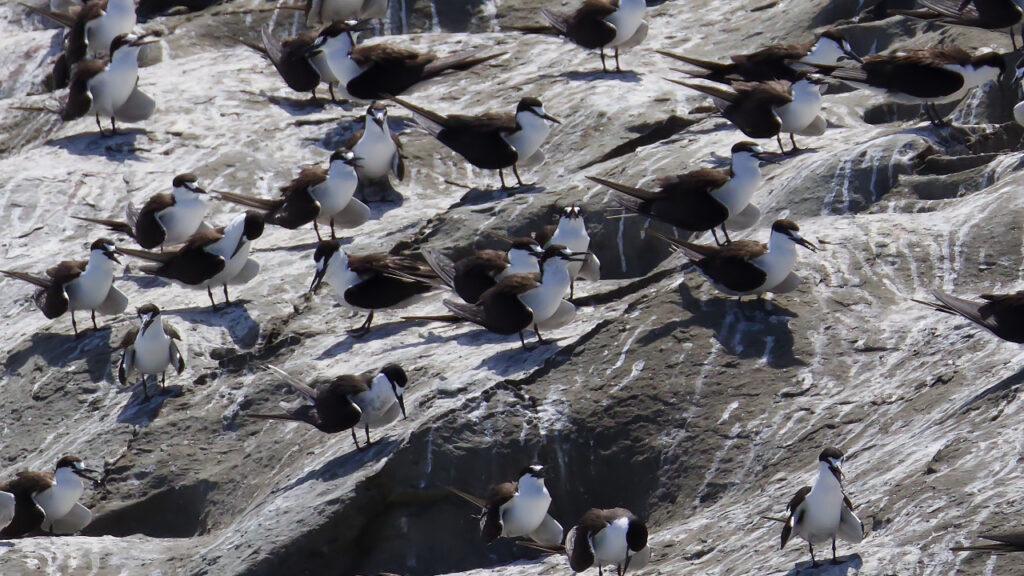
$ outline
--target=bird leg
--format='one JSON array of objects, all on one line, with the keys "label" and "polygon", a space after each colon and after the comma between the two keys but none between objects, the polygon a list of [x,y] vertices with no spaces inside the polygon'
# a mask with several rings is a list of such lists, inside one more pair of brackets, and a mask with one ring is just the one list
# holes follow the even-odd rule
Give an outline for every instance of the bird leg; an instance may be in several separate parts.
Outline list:
[{"label": "bird leg", "polygon": [[570,282],[570,290],[569,301],[572,302],[574,298],[574,288],[575,278],[572,278]]},{"label": "bird leg", "polygon": [[605,58],[604,47],[601,47],[600,52],[600,56],[602,64],[602,68],[603,72],[607,73],[608,71],[606,65]]},{"label": "bird leg", "polygon": [[518,173],[516,164],[513,164],[512,167],[513,172],[517,180],[519,187],[523,187],[526,186],[521,179]]},{"label": "bird leg", "polygon": [[337,238],[335,231],[335,227],[333,215],[330,219],[331,236],[332,240]]},{"label": "bird leg", "polygon": [[547,343],[540,334],[539,329],[536,323],[535,322],[533,327],[535,334],[536,334],[538,343],[542,344],[546,344]]},{"label": "bird leg", "polygon": [[316,87],[314,87],[311,92],[312,96],[311,97],[311,102],[316,103],[320,102],[319,101],[316,94]]},{"label": "bird leg", "polygon": [[1009,31],[1010,36],[1013,49],[1013,51],[1017,51],[1017,45],[1015,33],[1015,32],[1012,26]]},{"label": "bird leg", "polygon": [[802,149],[798,147],[797,143],[795,141],[795,135],[792,133],[790,133],[790,139],[793,147],[790,152],[791,153],[795,153],[799,151],[802,151]]},{"label": "bird leg", "polygon": [[95,117],[96,121],[100,134],[101,137],[107,136],[102,126],[98,113]]},{"label": "bird leg", "polygon": [[520,338],[522,346],[524,350],[530,351],[536,348],[537,347],[536,345],[532,347],[527,345],[525,341],[524,332],[521,330],[519,333]]},{"label": "bird leg", "polygon": [[116,121],[114,117],[112,115],[111,120],[112,130],[111,134],[112,136],[117,134],[116,125]]},{"label": "bird leg", "polygon": [[166,394],[166,386],[165,388],[166,380],[166,373],[164,372],[165,373],[161,373],[161,395]]},{"label": "bird leg", "polygon": [[350,429],[352,436],[354,442],[357,449],[361,451],[363,448],[359,445],[355,431],[354,427],[350,428]]},{"label": "bird leg", "polygon": [[504,190],[508,188],[505,181],[503,173],[503,169],[499,169],[499,175],[501,183],[501,189]]},{"label": "bird leg", "polygon": [[725,223],[723,223],[722,226],[722,230],[726,240],[725,244],[731,244],[731,238],[729,237]]},{"label": "bird leg", "polygon": [[331,99],[332,103],[337,103],[333,88],[333,84],[328,83],[329,88],[329,92]]},{"label": "bird leg", "polygon": [[365,427],[366,445],[367,445],[371,444],[370,435],[370,430],[368,425],[365,425]]},{"label": "bird leg", "polygon": [[319,233],[318,223],[316,219],[313,220],[313,221],[315,233],[316,233],[318,239],[318,243],[322,241],[322,238],[320,232]]},{"label": "bird leg", "polygon": [[77,339],[79,337],[79,333],[77,329],[77,326],[75,317],[74,310],[71,311],[71,316],[74,334]]},{"label": "bird leg", "polygon": [[837,560],[836,545],[836,539],[837,538],[833,537],[832,542],[832,549],[833,553],[832,564],[838,564],[842,563]]},{"label": "bird leg", "polygon": [[778,144],[780,148],[780,152],[783,154],[787,154],[786,150],[784,149],[780,134],[777,133],[776,136]]},{"label": "bird leg", "polygon": [[615,49],[615,54],[616,72],[622,72],[619,61],[619,49],[617,46]]},{"label": "bird leg", "polygon": [[94,330],[98,330],[98,328],[96,320],[96,315],[95,310],[91,310],[91,318],[94,329]]},{"label": "bird leg", "polygon": [[722,243],[719,241],[715,228],[712,228],[712,233],[715,241],[718,246],[722,246]]},{"label": "bird leg", "polygon": [[226,305],[230,305],[231,303],[230,298],[228,292],[228,287],[226,283],[222,285]]},{"label": "bird leg", "polygon": [[215,302],[212,294],[212,290],[210,286],[208,286],[208,295],[211,302],[212,308],[214,311],[218,310],[217,304]]},{"label": "bird leg", "polygon": [[360,337],[364,335],[369,332],[370,328],[374,316],[374,312],[372,309],[364,322],[357,328],[348,331],[353,337]]},{"label": "bird leg", "polygon": [[816,567],[820,565],[816,560],[814,556],[813,546],[809,541],[808,544],[812,561],[812,567]]},{"label": "bird leg", "polygon": [[147,375],[143,374],[141,377],[141,382],[144,395],[144,399],[148,400],[150,398],[148,392],[148,388]]}]

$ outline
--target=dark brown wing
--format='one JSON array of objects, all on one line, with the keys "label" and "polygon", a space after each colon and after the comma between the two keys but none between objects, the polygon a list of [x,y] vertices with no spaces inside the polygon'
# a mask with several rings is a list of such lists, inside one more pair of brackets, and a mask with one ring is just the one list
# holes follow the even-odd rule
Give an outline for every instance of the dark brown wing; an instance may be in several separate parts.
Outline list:
[{"label": "dark brown wing", "polygon": [[400,95],[423,78],[424,70],[437,57],[430,53],[421,53],[385,44],[363,45],[354,47],[350,56],[364,71],[349,82],[345,88],[354,97],[367,100],[384,98],[390,96]]},{"label": "dark brown wing", "polygon": [[540,246],[545,247],[550,241],[557,229],[557,225],[546,225],[536,234],[535,239]]},{"label": "dark brown wing", "polygon": [[893,92],[897,92],[920,98],[932,98],[944,96],[955,92],[963,86],[964,80],[962,75],[954,71],[943,68],[943,64],[955,64],[969,62],[970,56],[963,50],[952,48],[943,50],[922,50],[893,55],[875,55],[865,58],[859,70],[838,69],[831,74],[834,78],[865,82],[873,86]]},{"label": "dark brown wing", "polygon": [[512,481],[492,486],[486,498],[486,507],[481,520],[481,534],[484,541],[489,544],[501,536],[503,528],[503,519],[501,513],[501,507],[515,496],[517,489],[517,484]]},{"label": "dark brown wing", "polygon": [[164,332],[170,339],[181,341],[182,339],[178,331],[169,322],[163,321],[163,328]]},{"label": "dark brown wing", "polygon": [[987,294],[980,296],[985,302],[981,303],[955,297],[935,289],[932,294],[940,301],[947,311],[955,313],[987,329],[999,337],[1012,342],[1024,343],[1024,290],[1011,294]]},{"label": "dark brown wing", "polygon": [[62,261],[56,265],[46,270],[46,274],[52,279],[55,284],[65,284],[75,279],[83,273],[88,263],[88,260],[77,260],[73,261]]},{"label": "dark brown wing", "polygon": [[568,20],[566,24],[565,34],[577,44],[584,48],[595,49],[606,45],[615,38],[615,28],[604,19],[617,11],[618,2],[606,0],[584,0],[584,2]]},{"label": "dark brown wing", "polygon": [[360,274],[371,272],[386,274],[392,272],[397,272],[405,276],[410,276],[427,280],[435,280],[439,277],[426,263],[407,257],[381,253],[362,255],[349,255],[349,267],[354,271]]},{"label": "dark brown wing", "polygon": [[311,32],[304,32],[295,37],[280,41],[271,34],[268,28],[264,27],[261,31],[262,40],[265,52],[289,87],[298,92],[308,92],[314,90],[320,83],[319,74],[309,61],[308,56],[309,50],[317,37]]},{"label": "dark brown wing", "polygon": [[[65,51],[68,64],[72,65],[85,58],[87,51],[86,24],[91,20],[100,16],[102,11],[106,9],[106,1],[86,2],[79,11],[74,22],[68,32]],[[98,52],[109,53],[109,46],[99,48]]]},{"label": "dark brown wing", "polygon": [[39,529],[45,518],[44,511],[34,502],[32,495],[55,485],[52,475],[38,472],[19,472],[14,479],[2,486],[0,490],[10,493],[15,496],[15,516],[11,523],[0,532],[0,538],[11,538],[23,536]]},{"label": "dark brown wing", "polygon": [[346,375],[335,379],[327,386],[322,389],[318,389],[315,404],[317,416],[316,427],[324,432],[333,433],[342,431],[353,427],[359,422],[361,415],[359,408],[351,400],[350,395],[366,389],[365,385],[360,387],[358,380],[361,376]]},{"label": "dark brown wing", "polygon": [[509,263],[506,253],[495,250],[483,250],[460,260],[455,264],[453,287],[458,295],[468,303],[476,303],[484,292],[497,284],[496,277],[508,267]]},{"label": "dark brown wing", "polygon": [[350,150],[354,149],[355,147],[361,139],[364,133],[364,128],[360,128],[360,129],[356,131],[347,139],[345,141],[342,146]]},{"label": "dark brown wing", "polygon": [[133,345],[136,338],[137,338],[140,328],[137,326],[133,326],[124,334],[119,344],[116,349],[124,349],[129,347]]},{"label": "dark brown wing", "polygon": [[787,521],[783,526],[781,537],[781,548],[784,548],[791,536],[793,527],[800,519],[797,515],[797,509],[811,491],[811,486],[804,486],[798,490],[786,507],[790,514]]},{"label": "dark brown wing", "polygon": [[107,64],[106,60],[90,59],[80,61],[75,67],[70,83],[68,98],[61,112],[61,120],[68,121],[83,117],[88,114],[92,101],[88,86],[88,81],[104,70]]},{"label": "dark brown wing", "polygon": [[135,227],[134,236],[141,247],[151,249],[161,245],[166,237],[165,230],[158,220],[157,214],[173,206],[175,202],[172,193],[159,193],[149,198],[139,212]]}]

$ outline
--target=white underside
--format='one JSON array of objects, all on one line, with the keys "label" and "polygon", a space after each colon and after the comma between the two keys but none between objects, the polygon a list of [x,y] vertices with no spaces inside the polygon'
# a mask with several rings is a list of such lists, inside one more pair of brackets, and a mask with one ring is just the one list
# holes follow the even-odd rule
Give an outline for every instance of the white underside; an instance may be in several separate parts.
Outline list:
[{"label": "white underside", "polygon": [[545,489],[545,492],[526,494],[518,493],[508,502],[502,506],[502,514],[503,526],[502,537],[520,537],[529,535],[539,528],[544,520],[552,499]]},{"label": "white underside", "polygon": [[356,157],[360,159],[360,170],[366,176],[372,179],[382,178],[392,169],[397,148],[389,132],[386,132],[371,119],[367,119],[362,138],[357,143],[352,150]]},{"label": "white underside", "polygon": [[[562,245],[574,252],[583,252],[589,250],[590,240],[583,218],[573,218],[561,217],[555,232],[545,247],[552,245]],[[572,278],[578,277],[584,262],[570,262],[568,268]]]},{"label": "white underside", "polygon": [[136,24],[135,8],[131,0],[111,0],[108,4],[107,9],[103,15],[94,19],[86,24],[86,34],[87,52],[90,57],[94,57],[104,54],[109,54],[111,41],[119,35],[130,33]]},{"label": "white underside", "polygon": [[619,9],[604,19],[615,28],[616,32],[615,38],[606,46],[612,48],[624,45],[633,39],[644,20],[646,5],[643,0],[620,0]]},{"label": "white underside", "polygon": [[1019,125],[1024,126],[1024,101],[1014,106],[1013,111],[1013,115],[1015,120]]},{"label": "white underside", "polygon": [[176,244],[184,242],[198,230],[206,214],[206,203],[199,197],[180,201],[176,201],[174,205],[156,214],[157,219],[165,231],[165,237],[164,244]]},{"label": "white underside", "polygon": [[44,530],[47,526],[47,522],[51,523],[67,515],[72,509],[84,491],[84,486],[80,477],[68,468],[60,468],[55,475],[55,484],[42,492],[35,494],[33,498],[36,503],[43,511],[46,517],[44,524]]},{"label": "white underside", "polygon": [[9,524],[14,517],[15,509],[15,499],[13,495],[7,492],[0,491],[0,531]]},{"label": "white underside", "polygon": [[610,564],[621,564],[625,562],[628,548],[626,538],[628,527],[628,519],[624,517],[617,519],[596,534],[592,538],[596,564],[603,566]]},{"label": "white underside", "polygon": [[104,256],[100,255],[97,250],[96,254],[91,255],[89,263],[83,273],[77,278],[65,285],[65,291],[69,300],[69,309],[74,310],[97,310],[107,298],[112,286],[115,263]]},{"label": "white underside", "polygon": [[822,469],[810,493],[809,492],[797,510],[802,512],[800,521],[793,526],[793,532],[812,544],[816,544],[830,540],[838,535],[842,507],[844,497],[841,484],[828,469],[827,465],[821,464]]},{"label": "white underside", "polygon": [[170,349],[171,339],[163,332],[162,321],[158,320],[153,322],[147,330],[140,332],[134,343],[133,364],[134,369],[143,374],[162,374],[171,363],[171,353]]},{"label": "white underside", "polygon": [[525,160],[533,156],[539,149],[550,133],[550,126],[547,121],[531,112],[520,112],[515,116],[522,129],[508,135],[502,134],[503,139],[516,150],[517,157]]},{"label": "white underside", "polygon": [[570,287],[570,276],[563,260],[562,263],[549,264],[544,272],[540,286],[521,294],[519,298],[533,313],[534,323],[539,324],[544,322],[556,313]]},{"label": "white underside", "polygon": [[320,216],[330,217],[343,211],[352,199],[358,183],[358,178],[354,170],[349,166],[340,161],[333,162],[326,180],[313,187],[311,191],[312,196],[320,205]]},{"label": "white underside", "polygon": [[378,374],[373,380],[368,391],[352,397],[353,402],[359,407],[362,413],[360,423],[372,427],[379,427],[393,422],[400,416],[401,412],[396,396],[388,379],[384,374]]},{"label": "white underside", "polygon": [[92,100],[89,115],[96,115],[107,118],[115,116],[116,112],[126,103],[135,89],[138,78],[137,54],[138,47],[123,47],[115,53],[114,58],[104,71],[99,73],[88,81],[88,87]]},{"label": "white underside", "polygon": [[821,109],[822,97],[816,86],[804,80],[802,80],[793,85],[792,91],[793,101],[777,109],[777,113],[782,122],[781,131],[791,133],[799,132],[814,121]]}]

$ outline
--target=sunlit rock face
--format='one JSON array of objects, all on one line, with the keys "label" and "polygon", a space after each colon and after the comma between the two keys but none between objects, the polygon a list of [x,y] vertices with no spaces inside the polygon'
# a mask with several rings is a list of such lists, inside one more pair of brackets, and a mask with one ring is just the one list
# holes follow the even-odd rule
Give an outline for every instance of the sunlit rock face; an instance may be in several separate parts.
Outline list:
[{"label": "sunlit rock face", "polygon": [[[779,525],[758,516],[781,516],[794,491],[815,481],[817,454],[828,444],[846,451],[845,487],[870,532],[860,545],[839,544],[843,565],[822,567],[816,574],[1024,574],[1013,558],[950,553],[949,548],[983,532],[1018,527],[1021,508],[1020,441],[1024,427],[1019,391],[1024,353],[969,324],[910,302],[936,288],[966,296],[1019,289],[1022,254],[1021,129],[1010,122],[1014,90],[992,86],[945,110],[964,128],[933,129],[913,109],[892,106],[876,95],[839,89],[825,95],[826,134],[797,140],[807,151],[763,167],[764,182],[754,197],[763,219],[734,237],[766,241],[772,220],[788,216],[822,251],[799,253],[800,288],[761,304],[722,297],[653,233],[674,234],[665,224],[621,214],[612,192],[584,179],[588,174],[653,189],[655,177],[725,164],[733,144],[746,138],[710,110],[708,98],[665,81],[676,63],[652,53],[659,48],[719,61],[768,43],[811,40],[814,29],[854,15],[855,3],[671,2],[648,8],[649,34],[643,46],[622,54],[623,74],[601,74],[598,56],[550,36],[499,33],[499,26],[541,25],[540,2],[394,4],[382,31],[416,33],[370,39],[438,53],[505,51],[502,59],[424,83],[404,98],[443,113],[511,112],[522,96],[534,95],[561,121],[543,146],[545,162],[519,171],[530,188],[497,192],[498,174],[474,169],[421,131],[403,108],[389,109],[391,128],[403,137],[408,175],[383,202],[371,202],[372,219],[340,240],[351,254],[433,246],[453,257],[503,245],[485,232],[522,236],[556,222],[563,205],[581,204],[603,280],[576,283],[578,313],[572,324],[544,335],[555,343],[524,352],[517,341],[470,326],[402,320],[401,315],[443,315],[440,291],[409,310],[378,312],[372,333],[358,340],[345,332],[363,321],[327,294],[306,294],[314,272],[314,231],[269,227],[253,246],[261,275],[232,291],[234,306],[212,313],[206,295],[145,277],[131,258],[114,282],[132,299],[129,311],[74,340],[67,316],[49,322],[34,308],[29,285],[3,279],[0,474],[47,469],[64,453],[105,469],[105,485],[82,496],[95,518],[82,536],[30,538],[0,545],[0,574],[404,574],[554,575],[568,571],[564,557],[542,558],[507,541],[484,546],[473,507],[445,493],[448,484],[482,496],[490,484],[512,479],[530,461],[547,464],[553,514],[567,529],[590,507],[624,506],[648,520],[654,556],[642,575],[796,574],[810,560],[801,540],[779,551]],[[255,42],[264,23],[280,38],[301,30],[300,15],[256,0],[149,17],[139,27],[161,36],[140,72],[139,88],[158,102],[153,117],[101,139],[91,117],[61,125],[57,113],[67,91],[45,92],[44,81],[58,52],[60,32],[11,2],[0,6],[0,204],[3,268],[41,273],[59,260],[85,258],[89,242],[106,233],[69,216],[120,218],[127,203],[169,190],[174,174],[194,172],[203,188],[271,197],[305,165],[326,166],[331,151],[362,125],[367,103],[332,105],[289,90],[270,64],[238,39]],[[308,381],[400,363],[409,372],[408,418],[373,431],[371,448],[357,452],[348,433],[329,436],[301,424],[246,419],[245,412],[276,412],[300,397],[257,363],[273,363]],[[152,300],[188,342],[189,368],[166,382],[171,393],[146,402],[140,388],[119,388],[113,347],[135,322],[134,308]],[[1009,50],[1006,34],[914,25],[894,18],[846,29],[858,53],[946,43]],[[210,223],[226,225],[238,208],[211,200]]]}]

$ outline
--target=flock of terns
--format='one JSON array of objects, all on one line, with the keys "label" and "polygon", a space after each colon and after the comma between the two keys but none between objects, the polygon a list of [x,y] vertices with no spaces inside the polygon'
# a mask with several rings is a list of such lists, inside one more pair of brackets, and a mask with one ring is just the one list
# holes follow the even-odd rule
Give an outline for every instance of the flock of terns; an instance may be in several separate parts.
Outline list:
[{"label": "flock of terns", "polygon": [[[442,114],[402,97],[421,82],[470,69],[505,54],[468,52],[442,57],[401,47],[397,42],[360,44],[356,38],[370,20],[387,16],[387,0],[310,0],[304,8],[315,29],[280,41],[265,27],[255,48],[268,58],[290,89],[313,94],[325,83],[331,96],[368,101],[363,128],[330,156],[326,168],[303,167],[276,199],[202,188],[192,173],[176,175],[170,192],[154,195],[139,208],[129,203],[124,220],[75,216],[133,240],[141,250],[100,238],[91,244],[88,260],[64,260],[42,274],[0,269],[0,273],[36,285],[35,302],[48,319],[70,312],[73,331],[78,334],[75,312],[110,314],[122,314],[129,301],[113,284],[122,254],[144,260],[143,272],[187,287],[206,290],[215,311],[214,288],[230,303],[229,286],[244,284],[261,272],[249,249],[268,224],[294,230],[311,224],[317,237],[311,293],[328,283],[339,303],[369,312],[357,335],[370,331],[375,310],[408,306],[434,291],[446,289],[449,315],[408,317],[421,320],[474,323],[498,334],[517,335],[526,349],[525,332],[557,329],[573,321],[575,280],[599,280],[599,267],[579,206],[564,207],[557,224],[528,237],[506,237],[508,251],[481,250],[455,263],[434,247],[423,247],[418,254],[390,253],[348,254],[337,240],[336,231],[356,228],[372,217],[369,207],[355,196],[360,184],[406,176],[401,141],[389,126],[387,100],[412,113],[426,132],[475,167],[498,172],[503,189],[508,168],[522,187],[518,167],[544,162],[543,144],[557,121],[536,97],[523,97],[513,113]],[[818,136],[828,128],[821,114],[822,86],[835,81],[885,94],[892,101],[921,104],[933,125],[946,125],[934,105],[963,99],[967,92],[1003,77],[1006,55],[945,47],[858,56],[839,30],[829,29],[807,44],[778,44],[719,63],[663,50],[661,54],[688,65],[687,79],[670,81],[711,96],[719,112],[749,139],[776,139],[782,155],[769,154],[747,139],[732,146],[730,167],[662,176],[652,190],[591,175],[587,178],[620,194],[615,201],[624,210],[669,224],[686,233],[711,232],[715,244],[700,244],[661,235],[720,292],[739,298],[794,291],[801,282],[794,270],[798,246],[816,250],[791,219],[773,222],[768,243],[731,239],[730,233],[757,225],[762,213],[751,201],[761,182],[761,165],[798,150],[795,136]],[[25,6],[68,27],[63,52],[55,65],[51,83],[69,90],[60,116],[66,121],[92,116],[104,135],[103,118],[116,134],[117,122],[141,122],[157,111],[156,102],[138,88],[138,51],[152,39],[136,34],[135,0],[53,0],[49,9]],[[523,538],[522,545],[567,556],[573,572],[613,565],[618,574],[645,566],[651,558],[647,525],[625,508],[591,509],[566,533],[548,513],[551,502],[542,466],[532,465],[482,498],[452,487],[452,491],[479,508],[482,539]],[[248,417],[305,422],[328,434],[349,430],[358,449],[357,427],[363,426],[367,445],[371,430],[406,416],[407,376],[401,365],[389,364],[379,370],[307,383],[272,365],[263,366],[306,399],[300,408]],[[0,487],[0,537],[76,533],[88,525],[93,514],[78,502],[88,481],[100,481],[79,458],[63,457],[52,473],[24,472]],[[843,487],[843,452],[830,446],[819,454],[816,483],[798,490],[781,518],[783,548],[794,535],[806,540],[815,566],[814,545],[831,542],[835,562],[837,539],[858,543],[865,532]],[[640,45],[648,34],[644,0],[587,0],[571,15],[542,10],[547,24],[518,30],[560,35],[582,47],[600,51],[602,69],[607,73],[606,50],[612,51],[618,73],[620,51]],[[136,309],[140,324],[122,337],[118,379],[124,385],[137,373],[148,399],[148,378],[185,370],[187,359],[181,336],[163,317],[157,304],[148,303]],[[919,301],[941,312],[962,316],[1013,342],[1024,342],[1024,293],[984,296],[980,303],[935,292],[937,302]],[[924,8],[899,14],[951,24],[1002,30],[1020,23],[1022,10],[1006,0],[920,0]],[[210,196],[248,209],[218,228],[205,222]],[[1018,551],[1024,549],[1024,535],[987,535],[995,544],[964,547],[955,550]],[[783,146],[782,134],[790,135],[790,151]]]}]

